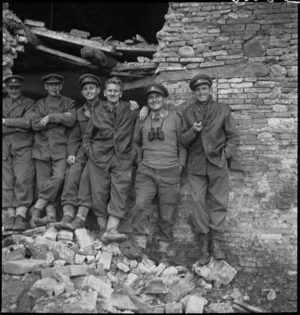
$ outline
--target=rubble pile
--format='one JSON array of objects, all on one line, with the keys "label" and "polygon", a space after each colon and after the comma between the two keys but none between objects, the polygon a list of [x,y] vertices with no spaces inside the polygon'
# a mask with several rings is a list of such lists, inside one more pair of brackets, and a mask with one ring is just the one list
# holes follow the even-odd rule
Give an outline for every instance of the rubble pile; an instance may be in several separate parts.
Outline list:
[{"label": "rubble pile", "polygon": [[17,58],[17,54],[20,52],[24,52],[24,45],[27,41],[26,34],[24,30],[24,26],[22,22],[13,12],[9,10],[9,6],[8,3],[3,3],[3,24],[2,28],[3,46],[3,77],[5,77],[12,74],[11,69],[14,63],[14,59]]},{"label": "rubble pile", "polygon": [[[58,231],[51,224],[47,227],[41,227],[23,232],[23,234],[12,234],[2,240],[2,270],[6,277],[12,276],[21,280],[30,273],[38,274],[39,278],[26,293],[34,302],[33,312],[69,312],[138,313],[202,313],[206,309],[209,313],[219,308],[233,311],[230,301],[225,305],[210,303],[205,297],[206,293],[214,288],[229,284],[237,272],[224,261],[216,261],[212,259],[207,266],[199,266],[196,262],[190,270],[184,266],[176,266],[156,263],[145,255],[141,262],[126,258],[122,253],[122,244],[113,243],[106,245],[99,240],[95,232],[84,229],[78,229],[74,232],[63,230]],[[234,295],[232,299],[238,296]]]}]

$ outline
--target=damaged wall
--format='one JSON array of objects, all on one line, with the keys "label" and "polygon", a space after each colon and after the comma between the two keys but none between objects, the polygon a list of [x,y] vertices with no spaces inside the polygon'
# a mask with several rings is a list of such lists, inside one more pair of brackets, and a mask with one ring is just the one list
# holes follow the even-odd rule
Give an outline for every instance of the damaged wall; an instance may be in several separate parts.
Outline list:
[{"label": "damaged wall", "polygon": [[[247,3],[170,2],[163,29],[157,33],[159,48],[153,59],[158,64],[159,80],[168,87],[170,93],[169,106],[175,108],[183,108],[194,100],[188,85],[190,78],[199,73],[207,73],[215,78],[213,93],[220,101],[230,105],[241,137],[239,152],[232,164],[229,211],[224,240],[230,256],[230,263],[250,271],[261,268],[286,264],[296,267],[297,221],[297,104],[297,91],[298,5],[291,3],[275,3],[261,2]],[[185,182],[181,194],[180,221],[176,226],[176,244],[173,248],[173,254],[178,257],[186,255],[197,256],[196,245],[193,241],[190,227],[187,222],[189,215],[191,197]],[[191,243],[193,250],[186,246],[187,241]]]}]

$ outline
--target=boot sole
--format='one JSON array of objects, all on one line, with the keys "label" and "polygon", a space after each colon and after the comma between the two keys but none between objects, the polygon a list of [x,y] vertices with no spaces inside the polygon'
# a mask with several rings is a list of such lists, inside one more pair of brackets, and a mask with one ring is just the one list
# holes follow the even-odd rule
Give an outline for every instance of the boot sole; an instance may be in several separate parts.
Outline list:
[{"label": "boot sole", "polygon": [[102,237],[101,241],[105,244],[114,243],[112,242],[120,243],[124,242],[129,238],[126,236],[116,236],[112,237]]}]

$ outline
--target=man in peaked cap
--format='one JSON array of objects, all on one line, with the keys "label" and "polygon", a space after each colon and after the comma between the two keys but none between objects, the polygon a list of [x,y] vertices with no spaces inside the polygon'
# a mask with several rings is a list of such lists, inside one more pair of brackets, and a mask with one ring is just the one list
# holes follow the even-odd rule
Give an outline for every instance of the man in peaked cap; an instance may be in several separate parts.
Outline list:
[{"label": "man in peaked cap", "polygon": [[122,93],[122,82],[118,77],[109,78],[105,83],[104,96],[107,98],[96,108],[91,116],[87,126],[86,132],[83,138],[83,145],[88,156],[88,170],[91,183],[92,201],[92,208],[93,212],[97,218],[98,225],[100,226],[101,240],[105,243],[126,241],[126,234],[119,233],[118,229],[122,219],[125,218],[128,205],[129,194],[132,183],[132,167],[135,157],[135,152],[132,142],[135,122],[140,113],[138,107],[132,111],[129,102],[121,101]]},{"label": "man in peaked cap", "polygon": [[[88,171],[86,164],[88,158],[82,145],[82,139],[87,127],[88,122],[93,110],[98,107],[101,101],[99,96],[101,89],[101,81],[97,76],[88,73],[81,76],[78,81],[82,94],[86,101],[77,111],[76,116],[77,118],[76,123],[72,128],[68,140],[67,152],[68,157],[67,160],[68,166],[65,177],[64,186],[61,198],[61,204],[63,207],[63,215],[62,220],[54,225],[58,229],[65,229],[73,231],[79,228],[85,228],[85,224],[89,209],[91,208],[91,192]],[[76,208],[78,207],[77,215],[76,212]]]},{"label": "man in peaked cap", "polygon": [[33,131],[31,125],[31,120],[33,115],[34,103],[32,99],[22,96],[22,85],[24,78],[18,75],[12,75],[4,79],[7,95],[3,98],[2,129],[2,169],[3,173],[2,198],[2,208],[7,210],[9,218],[7,223],[4,227],[4,231],[22,231],[27,228],[26,215],[33,200],[33,191],[35,176],[35,172],[34,163],[32,159]]},{"label": "man in peaked cap", "polygon": [[229,177],[228,164],[234,154],[239,143],[239,136],[228,105],[220,103],[214,100],[211,94],[212,78],[204,73],[193,77],[189,85],[196,98],[194,103],[186,108],[183,112],[182,119],[182,128],[181,143],[188,149],[187,168],[187,178],[191,187],[193,200],[192,227],[196,237],[196,241],[200,248],[200,258],[199,263],[203,265],[209,261],[211,255],[216,259],[224,259],[225,255],[220,246],[224,224],[227,215],[229,194]]},{"label": "man in peaked cap", "polygon": [[123,254],[129,258],[141,260],[145,254],[147,238],[149,233],[148,222],[148,211],[157,193],[158,197],[158,231],[157,238],[159,246],[159,252],[158,263],[162,262],[167,263],[167,257],[172,243],[174,239],[173,234],[173,229],[177,216],[178,199],[180,187],[180,181],[182,170],[185,165],[186,155],[186,149],[181,146],[179,142],[179,138],[181,133],[181,123],[179,115],[174,111],[169,111],[165,109],[165,100],[169,94],[167,88],[163,85],[159,83],[149,84],[145,89],[148,105],[151,111],[144,122],[137,121],[135,129],[134,141],[138,155],[137,160],[138,168],[135,182],[136,198],[136,204],[134,208],[131,223],[132,228],[131,245],[129,249],[123,249]]},{"label": "man in peaked cap", "polygon": [[[33,151],[32,156],[35,161],[37,184],[38,199],[31,210],[31,219],[29,223],[32,228],[39,226],[45,225],[52,222],[56,222],[56,212],[55,203],[59,191],[63,183],[67,164],[67,147],[68,135],[76,120],[75,100],[60,94],[63,84],[64,79],[61,75],[55,74],[50,74],[43,77],[44,86],[48,93],[48,96],[39,100],[36,104],[35,109],[35,115],[32,119],[32,127],[35,132]],[[44,208],[46,208],[46,216],[41,217]]]}]

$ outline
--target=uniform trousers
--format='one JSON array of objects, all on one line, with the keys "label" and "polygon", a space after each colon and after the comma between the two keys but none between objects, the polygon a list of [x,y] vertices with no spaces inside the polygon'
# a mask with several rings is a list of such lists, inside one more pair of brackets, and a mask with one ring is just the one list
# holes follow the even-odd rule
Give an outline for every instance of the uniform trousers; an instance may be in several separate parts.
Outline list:
[{"label": "uniform trousers", "polygon": [[35,177],[35,169],[34,162],[32,158],[32,149],[27,147],[20,149],[19,148],[17,152],[10,146],[6,159],[2,161],[2,208],[14,207],[12,208],[20,207],[24,207],[28,208],[32,204],[33,198],[33,193]]},{"label": "uniform trousers", "polygon": [[193,202],[192,223],[196,233],[207,234],[212,229],[215,233],[222,232],[225,220],[227,215],[229,195],[229,177],[228,166],[226,161],[221,168],[213,164],[208,159],[206,162],[206,175],[196,175],[187,173],[187,179],[190,184]]},{"label": "uniform trousers", "polygon": [[55,202],[59,191],[63,184],[64,180],[65,173],[67,165],[66,158],[62,158],[64,159],[46,161],[35,159],[35,163],[36,171],[37,182],[38,198],[41,198],[51,203]]},{"label": "uniform trousers", "polygon": [[62,206],[66,204],[70,204],[75,207],[79,205],[84,206],[91,208],[91,192],[89,180],[89,176],[87,164],[87,159],[86,155],[80,157],[80,159],[70,166],[67,169],[65,176],[63,191],[61,198],[61,202]]},{"label": "uniform trousers", "polygon": [[89,159],[88,164],[88,168],[92,197],[92,209],[95,215],[101,217],[106,218],[110,215],[122,219],[126,216],[129,200],[129,194],[132,183],[132,166],[125,170],[123,170],[120,163],[114,154],[111,160],[109,168],[100,167]]},{"label": "uniform trousers", "polygon": [[157,170],[142,164],[139,164],[135,181],[136,195],[136,204],[134,208],[131,223],[134,235],[149,235],[149,212],[153,199],[157,194],[158,200],[158,215],[157,224],[158,228],[157,241],[170,242],[174,241],[173,232],[173,228],[178,215],[178,199],[180,187],[180,179],[181,173],[179,165],[171,169],[161,170]]}]

